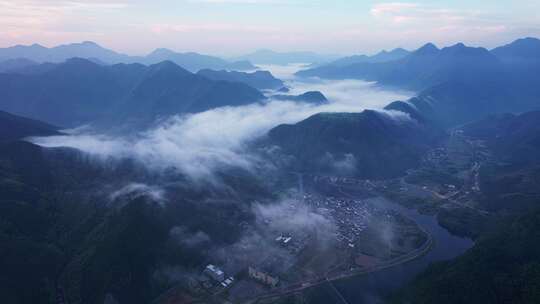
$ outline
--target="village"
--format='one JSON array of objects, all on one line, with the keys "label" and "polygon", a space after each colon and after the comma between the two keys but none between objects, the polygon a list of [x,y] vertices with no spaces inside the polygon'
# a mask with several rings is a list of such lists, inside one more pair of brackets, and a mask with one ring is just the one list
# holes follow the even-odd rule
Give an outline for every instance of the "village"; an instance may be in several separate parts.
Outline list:
[{"label": "village", "polygon": [[[234,267],[214,262],[201,266],[199,273],[191,275],[184,287],[175,291],[178,296],[170,295],[167,299],[182,297],[189,299],[211,299],[217,303],[237,303],[269,293],[276,292],[332,276],[369,270],[407,254],[422,246],[427,241],[427,236],[414,222],[391,210],[382,210],[364,200],[327,197],[312,193],[303,193],[288,202],[288,212],[294,213],[299,208],[307,208],[316,214],[328,220],[332,225],[325,230],[304,230],[288,231],[277,229],[268,221],[258,228],[265,230],[266,241],[274,247],[266,252],[261,252],[259,257],[255,262],[246,260],[245,264]],[[245,224],[246,231],[255,228]]]}]

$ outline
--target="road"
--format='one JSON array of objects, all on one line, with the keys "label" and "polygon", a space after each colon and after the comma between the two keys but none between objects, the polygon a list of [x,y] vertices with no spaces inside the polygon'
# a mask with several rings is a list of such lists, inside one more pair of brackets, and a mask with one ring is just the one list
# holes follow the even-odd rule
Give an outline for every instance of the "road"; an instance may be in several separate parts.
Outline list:
[{"label": "road", "polygon": [[356,270],[343,272],[329,276],[318,277],[302,282],[276,289],[266,294],[261,295],[257,298],[246,301],[245,304],[256,303],[263,300],[280,297],[293,294],[304,290],[318,286],[325,283],[331,283],[340,280],[357,276],[364,275],[380,271],[406,263],[416,259],[424,255],[432,248],[433,242],[432,236],[428,234],[428,238],[421,248],[415,250],[407,254],[385,262],[385,263],[366,269]]}]

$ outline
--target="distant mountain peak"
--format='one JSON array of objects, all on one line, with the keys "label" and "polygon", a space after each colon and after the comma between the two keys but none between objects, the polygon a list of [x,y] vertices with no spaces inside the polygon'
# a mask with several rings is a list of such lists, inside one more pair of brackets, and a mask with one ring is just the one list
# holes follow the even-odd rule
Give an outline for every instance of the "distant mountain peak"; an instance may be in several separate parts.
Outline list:
[{"label": "distant mountain peak", "polygon": [[16,48],[28,48],[36,50],[42,50],[47,49],[46,47],[40,44],[36,43],[29,45],[22,45],[20,44],[13,47]]},{"label": "distant mountain peak", "polygon": [[509,44],[493,49],[492,52],[494,54],[498,57],[508,62],[522,61],[523,62],[532,60],[536,62],[540,61],[540,39],[530,37],[520,39],[516,40]]},{"label": "distant mountain peak", "polygon": [[79,65],[83,64],[88,65],[98,65],[92,61],[91,60],[79,57],[72,57],[74,58],[70,58],[65,61],[65,64],[70,65]]},{"label": "distant mountain peak", "polygon": [[169,55],[175,53],[175,52],[169,49],[165,48],[157,48],[148,55],[151,56],[156,56]]},{"label": "distant mountain peak", "polygon": [[47,136],[60,134],[57,127],[48,124],[43,122],[19,116],[2,111],[0,111],[0,142],[7,141],[18,140],[30,136]]},{"label": "distant mountain peak", "polygon": [[149,66],[149,72],[151,75],[155,75],[157,73],[164,73],[184,75],[191,75],[192,73],[173,62],[169,60],[166,60]]},{"label": "distant mountain peak", "polygon": [[95,42],[91,41],[84,41],[79,44],[81,45],[91,47],[97,47],[101,48],[101,46]]},{"label": "distant mountain peak", "polygon": [[105,49],[96,43],[91,41],[82,41],[82,42],[66,44],[58,46],[52,49],[72,48],[76,48],[95,49]]},{"label": "distant mountain peak", "polygon": [[501,49],[501,48],[513,46],[516,47],[536,47],[540,46],[540,39],[532,37],[528,37],[524,38],[518,39],[507,45],[498,48],[496,49]]},{"label": "distant mountain peak", "polygon": [[396,48],[389,51],[384,50],[383,52],[380,52],[387,55],[401,56],[405,56],[410,53],[409,52],[403,48]]},{"label": "distant mountain peak", "polygon": [[59,69],[64,71],[70,71],[72,73],[87,73],[90,71],[94,71],[98,70],[101,66],[93,61],[83,58],[77,57],[67,59],[64,63],[56,65],[56,69]]},{"label": "distant mountain peak", "polygon": [[540,43],[540,39],[535,37],[526,37],[524,38],[518,39],[514,42],[535,42]]},{"label": "distant mountain peak", "polygon": [[480,47],[474,47],[466,46],[465,44],[461,43],[460,43],[455,44],[455,45],[443,48],[441,51],[446,54],[449,54],[453,56],[474,56],[486,58],[490,58],[494,57],[487,49]]},{"label": "distant mountain peak", "polygon": [[93,62],[88,59],[80,57],[73,57],[66,60],[65,59],[65,63],[80,63],[84,62],[85,63],[91,63]]},{"label": "distant mountain peak", "polygon": [[155,70],[162,69],[175,69],[180,68],[181,70],[181,67],[177,65],[173,62],[169,60],[165,60],[158,63],[151,65],[150,64],[150,68]]},{"label": "distant mountain peak", "polygon": [[433,54],[438,52],[440,50],[432,43],[428,43],[426,44],[414,52],[415,54],[424,55]]}]

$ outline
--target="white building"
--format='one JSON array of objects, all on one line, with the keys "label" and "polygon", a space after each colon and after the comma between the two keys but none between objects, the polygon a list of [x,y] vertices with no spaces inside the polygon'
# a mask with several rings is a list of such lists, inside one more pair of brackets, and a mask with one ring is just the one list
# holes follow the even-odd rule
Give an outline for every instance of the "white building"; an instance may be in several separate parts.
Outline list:
[{"label": "white building", "polygon": [[205,274],[211,278],[219,282],[222,282],[225,278],[224,272],[216,266],[215,266],[211,264],[207,265],[204,271]]}]

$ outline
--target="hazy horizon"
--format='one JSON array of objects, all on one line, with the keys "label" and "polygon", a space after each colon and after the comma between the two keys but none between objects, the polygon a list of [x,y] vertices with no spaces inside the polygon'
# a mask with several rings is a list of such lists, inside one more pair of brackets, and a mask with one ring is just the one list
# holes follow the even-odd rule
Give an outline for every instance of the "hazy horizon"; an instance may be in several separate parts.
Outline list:
[{"label": "hazy horizon", "polygon": [[461,42],[472,46],[495,47],[526,36],[540,36],[540,23],[534,14],[540,9],[540,1],[526,0],[508,10],[509,1],[500,0],[487,2],[455,1],[440,0],[434,1],[339,1],[331,3],[326,1],[238,0],[187,0],[177,1],[161,0],[156,3],[149,3],[138,0],[95,1],[83,0],[18,0],[14,1],[0,1],[0,11],[3,17],[0,21],[0,47],[38,43],[47,47],[83,41],[92,41],[118,52],[134,55],[144,55],[157,48],[167,48],[181,52],[190,51],[223,56],[235,56],[261,49],[269,49],[281,52],[300,51],[310,51],[325,54],[372,54],[384,49],[402,47],[410,50],[415,49],[427,42],[432,42],[442,47]]}]

